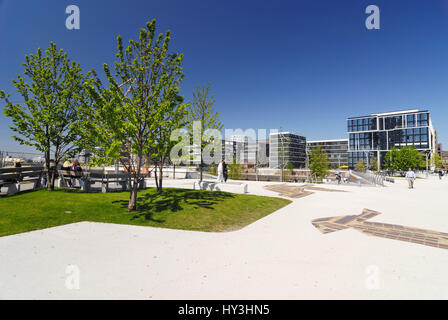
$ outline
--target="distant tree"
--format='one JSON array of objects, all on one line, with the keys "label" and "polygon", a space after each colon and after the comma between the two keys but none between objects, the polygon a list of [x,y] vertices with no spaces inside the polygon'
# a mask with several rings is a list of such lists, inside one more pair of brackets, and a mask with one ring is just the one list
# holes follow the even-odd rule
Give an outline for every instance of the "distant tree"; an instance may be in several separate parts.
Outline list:
[{"label": "distant tree", "polygon": [[366,170],[366,168],[363,160],[359,160],[356,164],[356,170],[360,172],[365,172]]},{"label": "distant tree", "polygon": [[420,168],[422,164],[422,161],[424,161],[423,157],[414,146],[407,146],[400,149],[393,147],[390,151],[386,153],[385,158],[385,163],[388,169],[391,170],[405,171],[409,168]]},{"label": "distant tree", "polygon": [[384,158],[384,164],[383,164],[386,168],[387,170],[391,170],[393,171],[398,170],[396,166],[396,159],[398,159],[399,155],[399,149],[394,146],[394,147],[391,148],[391,150],[387,152]]},{"label": "distant tree", "polygon": [[[0,99],[5,100],[6,104],[4,114],[12,119],[11,129],[19,135],[12,137],[21,144],[31,146],[44,153],[46,168],[50,168],[50,160],[54,160],[55,168],[63,158],[73,156],[83,149],[79,123],[80,117],[78,110],[79,106],[85,104],[88,99],[83,83],[86,78],[83,74],[79,64],[68,59],[67,54],[61,49],[57,49],[56,44],[51,43],[45,53],[39,48],[36,54],[25,55],[24,70],[24,76],[18,75],[16,80],[12,80],[16,90],[23,98],[23,104],[16,104],[10,101],[10,95],[0,91]],[[47,170],[48,190],[54,190],[55,170]]]},{"label": "distant tree", "polygon": [[327,156],[325,152],[321,146],[316,147],[310,150],[309,159],[309,167],[312,174],[315,175],[320,178],[325,178],[329,173],[329,162]]},{"label": "distant tree", "polygon": [[208,172],[209,174],[213,175],[217,175],[217,165],[216,163],[212,163],[209,167]]},{"label": "distant tree", "polygon": [[375,172],[377,172],[379,170],[378,165],[378,161],[377,157],[372,157],[371,162],[370,169]]},{"label": "distant tree", "polygon": [[286,166],[286,170],[283,170],[283,181],[285,181],[289,179],[291,179],[292,173],[293,175],[293,170],[294,168],[293,163],[289,162],[288,162]]},{"label": "distant tree", "polygon": [[435,167],[436,168],[441,168],[443,167],[443,163],[442,159],[438,153],[433,153],[431,159],[431,165]]},{"label": "distant tree", "polygon": [[192,137],[193,137],[195,129],[195,123],[200,123],[197,133],[200,141],[198,146],[192,146],[200,152],[200,161],[199,165],[200,173],[200,181],[202,181],[203,175],[203,168],[204,164],[203,153],[206,146],[212,142],[211,138],[205,132],[210,129],[222,130],[223,126],[219,119],[220,113],[215,112],[213,107],[215,100],[213,96],[209,96],[210,84],[202,87],[199,86],[193,93],[193,100],[188,110],[188,128]]},{"label": "distant tree", "polygon": [[229,178],[234,180],[238,180],[241,179],[242,169],[242,164],[237,163],[235,158],[234,160],[233,158],[233,162],[227,166],[230,168],[228,169],[229,173]]}]

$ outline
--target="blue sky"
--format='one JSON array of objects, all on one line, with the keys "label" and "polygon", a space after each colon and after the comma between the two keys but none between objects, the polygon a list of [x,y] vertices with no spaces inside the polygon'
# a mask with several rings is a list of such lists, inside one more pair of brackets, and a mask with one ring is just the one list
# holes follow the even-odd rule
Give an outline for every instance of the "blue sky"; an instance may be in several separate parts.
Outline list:
[{"label": "blue sky", "polygon": [[[372,0],[326,0],[267,0],[263,1],[241,0],[180,0],[80,1],[46,0],[32,1],[0,0],[0,89],[14,93],[11,81],[18,73],[22,73],[21,63],[26,53],[34,53],[38,47],[46,48],[51,40],[67,51],[71,59],[81,63],[84,70],[94,67],[101,75],[103,62],[112,63],[116,50],[116,35],[120,34],[126,39],[137,38],[139,29],[149,20],[157,18],[159,33],[169,29],[173,32],[171,49],[185,53],[184,69],[186,76],[181,90],[187,100],[191,99],[191,93],[197,85],[210,83],[216,100],[215,109],[221,112],[221,119],[226,128],[282,128],[308,136],[308,140],[346,138],[346,117],[411,108],[429,109],[441,143],[448,147],[448,130],[445,125],[448,120],[448,1]],[[13,141],[8,119],[0,114],[0,150],[19,151],[29,150]],[[81,13],[81,29],[76,32],[65,29],[65,8],[71,4],[79,5]],[[371,4],[378,5],[381,15],[381,30],[367,30],[365,26],[365,8]]]}]

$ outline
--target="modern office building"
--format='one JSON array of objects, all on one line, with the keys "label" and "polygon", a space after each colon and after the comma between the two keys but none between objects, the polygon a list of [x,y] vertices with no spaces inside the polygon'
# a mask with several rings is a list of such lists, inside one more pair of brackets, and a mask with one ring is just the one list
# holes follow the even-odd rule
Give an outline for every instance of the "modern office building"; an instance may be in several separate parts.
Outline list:
[{"label": "modern office building", "polygon": [[349,138],[348,159],[349,168],[354,168],[359,160],[370,166],[372,163],[372,159],[376,158],[379,167],[381,167],[385,154],[394,147],[400,148],[404,146],[414,146],[419,151],[428,155],[428,157],[437,150],[437,137],[432,122],[429,110],[423,110],[414,109],[410,110],[372,114],[368,116],[354,117],[347,118],[347,129]]},{"label": "modern office building", "polygon": [[247,147],[248,153],[247,163],[248,167],[252,167],[256,165],[259,167],[263,167],[268,166],[269,162],[269,140],[249,140]]},{"label": "modern office building", "polygon": [[348,139],[339,139],[335,140],[325,140],[307,141],[307,154],[308,158],[311,150],[319,146],[321,146],[327,156],[331,168],[338,168],[344,165],[348,165]]},{"label": "modern office building", "polygon": [[280,132],[278,133],[271,133],[269,137],[269,168],[277,168],[286,167],[288,163],[292,163],[294,168],[298,168],[305,167],[306,163],[306,136],[300,135],[290,132]]}]

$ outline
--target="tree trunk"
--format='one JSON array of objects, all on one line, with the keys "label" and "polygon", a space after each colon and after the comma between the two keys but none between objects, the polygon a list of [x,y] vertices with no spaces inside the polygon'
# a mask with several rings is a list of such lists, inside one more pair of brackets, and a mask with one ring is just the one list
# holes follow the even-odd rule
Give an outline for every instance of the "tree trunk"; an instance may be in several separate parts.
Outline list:
[{"label": "tree trunk", "polygon": [[136,170],[133,174],[133,183],[130,189],[130,197],[129,201],[128,210],[129,212],[134,211],[136,210],[137,204],[137,198],[139,183],[141,168],[141,162],[142,156],[143,155],[139,154],[136,157],[136,164],[137,162]]},{"label": "tree trunk", "polygon": [[157,171],[158,167],[156,165],[154,168],[154,175],[156,186],[156,190],[159,190],[158,177]]},{"label": "tree trunk", "polygon": [[54,191],[55,179],[55,175],[56,175],[55,173],[56,169],[54,166],[51,170],[51,174],[50,178],[51,178],[49,182],[49,187],[48,189],[52,191]]},{"label": "tree trunk", "polygon": [[45,153],[46,172],[46,186],[45,186],[49,191],[51,190],[50,185],[51,176],[50,165],[50,153],[51,152],[47,151]]},{"label": "tree trunk", "polygon": [[201,149],[200,162],[200,182],[202,182],[203,178],[203,160],[202,155],[202,151]]},{"label": "tree trunk", "polygon": [[138,183],[138,179],[136,175],[134,173],[133,184],[131,185],[130,192],[130,196],[129,200],[128,209],[129,212],[137,210],[136,209],[137,201]]},{"label": "tree trunk", "polygon": [[162,191],[163,173],[163,161],[159,168],[159,181],[157,189],[157,192],[160,194]]}]

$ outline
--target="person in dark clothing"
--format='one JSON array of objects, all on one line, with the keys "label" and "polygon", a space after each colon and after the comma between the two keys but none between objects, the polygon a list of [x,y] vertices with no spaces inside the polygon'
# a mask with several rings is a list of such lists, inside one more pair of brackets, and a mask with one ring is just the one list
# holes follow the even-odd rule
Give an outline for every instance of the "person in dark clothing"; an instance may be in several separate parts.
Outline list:
[{"label": "person in dark clothing", "polygon": [[443,171],[441,170],[438,171],[439,179],[441,180],[443,175]]},{"label": "person in dark clothing", "polygon": [[72,180],[72,186],[76,185],[75,184],[75,180],[78,180],[80,188],[82,188],[83,181],[82,180],[82,168],[79,162],[77,161],[75,161],[72,166],[71,169],[73,179]]},{"label": "person in dark clothing", "polygon": [[226,182],[228,178],[228,170],[227,165],[224,159],[223,162],[223,172],[224,182]]}]

